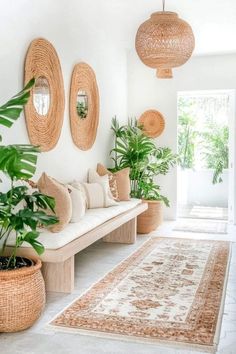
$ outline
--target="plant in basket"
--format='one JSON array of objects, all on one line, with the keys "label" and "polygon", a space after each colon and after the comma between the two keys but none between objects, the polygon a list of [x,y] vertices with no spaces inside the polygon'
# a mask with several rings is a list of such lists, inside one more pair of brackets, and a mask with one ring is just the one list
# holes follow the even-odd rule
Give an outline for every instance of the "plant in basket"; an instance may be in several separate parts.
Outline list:
[{"label": "plant in basket", "polygon": [[130,119],[127,125],[120,126],[116,118],[112,118],[112,127],[115,137],[115,146],[111,151],[113,161],[115,166],[113,172],[130,166],[131,194],[132,197],[142,199],[148,203],[148,210],[138,216],[138,233],[148,233],[156,228],[162,222],[162,203],[169,207],[169,201],[167,197],[161,194],[160,187],[155,180],[156,176],[167,174],[170,168],[175,165],[178,159],[177,155],[172,153],[171,149],[167,147],[156,147],[153,139],[145,135],[142,129],[142,126],[139,126],[136,119]]},{"label": "plant in basket", "polygon": [[[18,248],[25,242],[31,245],[38,255],[42,254],[44,250],[43,246],[37,239],[39,235],[38,226],[41,225],[48,226],[57,223],[59,219],[54,215],[47,215],[47,209],[54,211],[55,203],[54,199],[36,190],[32,192],[32,188],[26,183],[19,186],[19,180],[27,180],[33,176],[36,170],[37,156],[40,151],[38,147],[26,144],[19,144],[17,145],[0,145],[0,171],[10,180],[10,190],[0,192],[0,280],[1,284],[0,293],[0,332],[6,332],[22,330],[30,326],[39,317],[45,302],[45,291],[44,284],[40,269],[41,267],[41,261],[36,257],[33,259],[24,258],[16,255]],[[0,125],[10,128],[19,117],[30,96],[30,91],[34,84],[35,80],[31,79],[24,89],[6,103],[0,107]],[[14,239],[13,245],[8,246],[8,242],[9,238]]]}]

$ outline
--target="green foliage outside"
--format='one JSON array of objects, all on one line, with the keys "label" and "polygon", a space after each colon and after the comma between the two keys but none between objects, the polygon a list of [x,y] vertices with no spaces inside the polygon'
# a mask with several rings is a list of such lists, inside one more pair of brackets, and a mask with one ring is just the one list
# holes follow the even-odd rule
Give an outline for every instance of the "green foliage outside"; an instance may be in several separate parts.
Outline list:
[{"label": "green foliage outside", "polygon": [[228,168],[229,151],[228,147],[229,135],[229,130],[227,126],[220,126],[216,124],[208,124],[208,131],[202,133],[203,146],[202,150],[202,154],[204,159],[206,163],[207,168],[214,170],[213,174],[212,183],[214,184],[223,182],[222,177],[223,170]]},{"label": "green foliage outside", "polygon": [[86,103],[80,102],[78,102],[77,105],[77,112],[79,116],[81,119],[85,119],[87,117],[88,109],[85,104]]},{"label": "green foliage outside", "polygon": [[[8,258],[6,269],[14,269],[16,265],[16,253],[18,248],[25,242],[29,243],[35,250],[38,254],[42,254],[44,250],[43,245],[37,241],[39,234],[36,226],[43,225],[47,226],[57,223],[58,219],[53,215],[47,215],[46,209],[54,210],[55,204],[54,198],[44,195],[37,191],[31,194],[27,186],[18,186],[16,181],[31,178],[35,173],[39,148],[31,145],[0,145],[0,171],[6,175],[10,181],[11,187],[6,193],[0,192],[0,256],[4,256],[7,242],[10,234],[14,234],[15,243],[12,252]],[[0,107],[0,125],[10,128],[19,117],[30,96],[30,91],[36,81],[33,78],[25,87],[25,88],[6,103]]]},{"label": "green foliage outside", "polygon": [[191,113],[191,105],[184,98],[180,98],[178,105],[179,112],[178,123],[179,124],[178,129],[178,145],[179,163],[182,169],[190,168],[190,169],[194,168],[195,164],[195,151],[198,137],[199,133],[196,129],[196,119]]},{"label": "green foliage outside", "polygon": [[195,169],[196,155],[200,156],[204,167],[208,169],[213,169],[212,183],[214,184],[222,182],[222,178],[223,170],[228,168],[229,148],[228,150],[229,132],[228,126],[224,125],[223,126],[215,121],[207,117],[206,121],[201,129],[198,126],[198,121],[193,109],[193,103],[191,99],[180,97],[178,104],[179,115],[178,116],[178,142],[179,164],[183,170],[188,168]]},{"label": "green foliage outside", "polygon": [[116,118],[112,118],[112,127],[115,137],[115,147],[111,150],[112,158],[115,166],[113,171],[117,171],[130,166],[131,192],[131,196],[148,200],[159,200],[164,202],[166,206],[169,206],[169,200],[160,193],[160,187],[155,183],[154,178],[160,174],[165,175],[169,170],[177,161],[177,156],[171,152],[170,148],[157,148],[153,140],[143,134],[141,127],[138,127],[136,119],[131,119],[127,125],[120,126]]}]

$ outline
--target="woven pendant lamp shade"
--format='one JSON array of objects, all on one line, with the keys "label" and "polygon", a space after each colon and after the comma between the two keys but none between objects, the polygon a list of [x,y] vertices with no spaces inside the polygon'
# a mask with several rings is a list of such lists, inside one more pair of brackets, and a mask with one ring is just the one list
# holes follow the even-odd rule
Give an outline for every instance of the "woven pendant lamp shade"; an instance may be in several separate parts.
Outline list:
[{"label": "woven pendant lamp shade", "polygon": [[173,12],[162,11],[153,13],[149,19],[142,24],[139,28],[136,35],[136,50],[139,57],[143,63],[152,68],[157,68],[157,78],[172,78],[172,68],[183,65],[191,56],[194,49],[195,43],[193,31],[188,23],[178,17],[178,14]]}]

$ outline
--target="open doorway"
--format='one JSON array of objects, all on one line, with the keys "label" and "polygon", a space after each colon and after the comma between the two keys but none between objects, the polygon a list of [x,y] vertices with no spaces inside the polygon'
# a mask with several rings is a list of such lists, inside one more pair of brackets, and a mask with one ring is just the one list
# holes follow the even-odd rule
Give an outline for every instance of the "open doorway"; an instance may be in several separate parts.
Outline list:
[{"label": "open doorway", "polygon": [[221,90],[205,91],[194,92],[192,91],[178,93],[178,151],[180,159],[178,171],[178,201],[177,216],[189,231],[199,231],[200,220],[206,232],[208,227],[213,226],[212,232],[226,233],[229,216],[229,158],[230,150],[229,146],[230,136],[230,120],[233,112],[232,107],[234,100],[234,90]]}]

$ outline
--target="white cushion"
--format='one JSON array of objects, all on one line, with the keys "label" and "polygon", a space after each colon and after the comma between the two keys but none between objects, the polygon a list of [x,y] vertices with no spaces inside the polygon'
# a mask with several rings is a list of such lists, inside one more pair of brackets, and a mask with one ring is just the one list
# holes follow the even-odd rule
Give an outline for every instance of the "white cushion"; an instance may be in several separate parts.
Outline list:
[{"label": "white cushion", "polygon": [[[109,208],[105,208],[91,209],[86,210],[85,216],[77,223],[70,223],[61,231],[55,234],[47,230],[43,230],[37,240],[43,244],[46,249],[57,249],[62,247],[77,238],[88,232],[112,218],[129,210],[141,203],[141,200],[137,199],[132,199],[129,201],[124,201],[117,203],[117,205]],[[14,245],[14,240],[15,236],[11,235],[10,239],[8,241],[8,245]],[[24,242],[23,247],[32,247]]]}]

